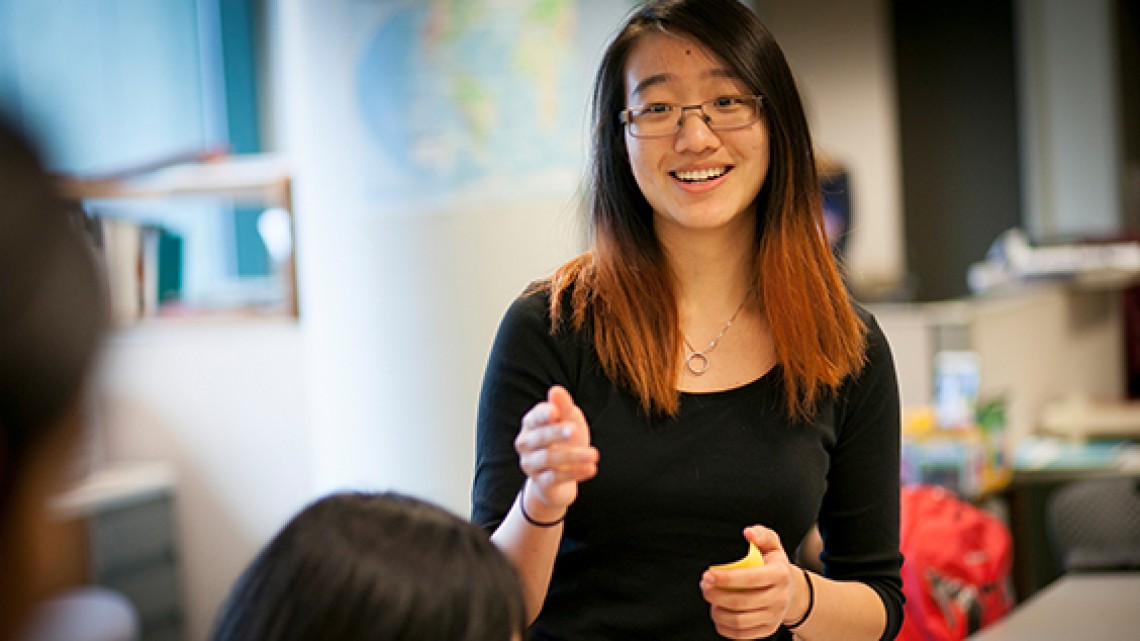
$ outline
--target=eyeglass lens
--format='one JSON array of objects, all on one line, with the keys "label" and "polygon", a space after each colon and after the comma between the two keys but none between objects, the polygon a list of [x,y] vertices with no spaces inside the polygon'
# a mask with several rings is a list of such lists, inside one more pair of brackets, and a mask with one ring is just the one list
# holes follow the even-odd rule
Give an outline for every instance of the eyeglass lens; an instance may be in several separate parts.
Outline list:
[{"label": "eyeglass lens", "polygon": [[727,96],[711,99],[695,105],[682,105],[667,103],[658,103],[632,108],[626,111],[626,120],[633,136],[646,137],[673,135],[679,131],[687,110],[699,110],[707,126],[713,130],[724,130],[745,127],[757,121],[759,117],[759,96]]}]

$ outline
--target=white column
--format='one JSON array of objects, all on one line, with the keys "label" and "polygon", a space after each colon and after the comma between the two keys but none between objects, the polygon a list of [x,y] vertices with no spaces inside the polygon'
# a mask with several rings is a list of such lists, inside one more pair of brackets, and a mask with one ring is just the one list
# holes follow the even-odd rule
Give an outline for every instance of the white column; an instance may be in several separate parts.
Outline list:
[{"label": "white column", "polygon": [[1022,175],[1025,224],[1032,237],[1040,239],[1084,237],[1111,234],[1119,230],[1121,219],[1119,120],[1115,60],[1116,41],[1111,0],[1019,0],[1015,4],[1019,41],[1019,56]]}]

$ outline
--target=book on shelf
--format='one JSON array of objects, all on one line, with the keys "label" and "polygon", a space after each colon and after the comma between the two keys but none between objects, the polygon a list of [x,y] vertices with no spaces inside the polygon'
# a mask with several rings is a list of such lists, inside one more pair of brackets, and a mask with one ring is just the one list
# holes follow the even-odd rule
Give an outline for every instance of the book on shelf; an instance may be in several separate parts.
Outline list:
[{"label": "book on shelf", "polygon": [[161,304],[178,299],[182,278],[181,240],[177,236],[158,226],[120,218],[99,218],[98,223],[102,240],[102,252],[113,323],[118,326],[126,326],[145,318],[157,315]]}]

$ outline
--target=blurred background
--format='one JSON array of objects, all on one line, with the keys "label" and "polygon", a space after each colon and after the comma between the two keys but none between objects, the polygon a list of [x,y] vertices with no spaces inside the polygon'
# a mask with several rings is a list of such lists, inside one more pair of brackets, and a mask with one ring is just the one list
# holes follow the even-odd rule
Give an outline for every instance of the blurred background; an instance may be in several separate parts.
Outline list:
[{"label": "blurred background", "polygon": [[[148,639],[204,639],[220,600],[252,554],[303,504],[335,488],[397,489],[432,499],[465,516],[473,464],[475,408],[483,367],[500,315],[523,287],[586,247],[580,212],[589,133],[587,109],[592,74],[603,47],[632,4],[610,0],[0,0],[0,105],[36,134],[103,251],[118,321],[89,401],[89,439],[62,513],[93,522],[88,562],[96,579],[114,583],[139,605]],[[916,0],[756,0],[752,3],[783,47],[800,85],[826,177],[832,230],[853,293],[877,313],[893,343],[906,409],[920,412],[965,397],[971,422],[978,399],[1001,399],[1001,469],[1051,416],[1063,434],[1072,424],[1045,411],[1053,401],[1095,398],[1129,407],[1129,298],[1140,271],[1132,243],[1140,234],[1140,3],[1133,0],[972,0],[938,4]],[[1120,251],[1080,256],[1050,271],[1029,260],[1045,249],[1086,249],[1094,243]],[[979,493],[981,481],[953,477],[957,490]],[[1132,435],[1131,413],[1113,429]],[[1026,575],[1023,590],[1046,580]]]}]

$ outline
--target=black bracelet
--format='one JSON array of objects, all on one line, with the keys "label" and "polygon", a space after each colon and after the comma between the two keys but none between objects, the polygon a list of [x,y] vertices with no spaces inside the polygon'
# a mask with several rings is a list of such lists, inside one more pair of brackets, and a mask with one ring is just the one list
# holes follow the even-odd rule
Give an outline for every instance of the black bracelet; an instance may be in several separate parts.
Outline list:
[{"label": "black bracelet", "polygon": [[808,572],[804,569],[800,568],[807,583],[809,600],[808,605],[803,615],[795,623],[783,626],[789,630],[793,630],[801,626],[807,619],[813,610],[814,602],[814,588]]},{"label": "black bracelet", "polygon": [[532,525],[541,528],[548,528],[556,526],[563,522],[565,518],[565,513],[558,519],[554,521],[548,522],[537,521],[528,514],[525,508],[525,481],[519,493],[519,498],[518,498],[520,510],[525,520]]}]

